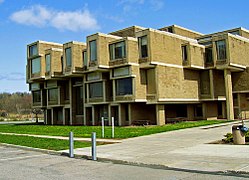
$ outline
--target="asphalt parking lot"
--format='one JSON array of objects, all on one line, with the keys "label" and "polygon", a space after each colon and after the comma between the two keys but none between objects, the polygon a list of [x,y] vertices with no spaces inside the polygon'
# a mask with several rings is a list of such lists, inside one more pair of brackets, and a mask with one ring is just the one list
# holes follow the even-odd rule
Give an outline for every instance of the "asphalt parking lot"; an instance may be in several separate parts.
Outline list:
[{"label": "asphalt parking lot", "polygon": [[0,145],[0,180],[13,179],[26,179],[24,180],[33,179],[44,179],[48,180],[53,179],[122,179],[144,179],[142,180],[151,179],[188,179],[186,180],[195,179],[232,179],[247,179],[248,176],[237,175],[219,174],[213,174],[202,172],[190,172],[178,170],[163,169],[159,169],[148,167],[143,167],[128,165],[115,164],[108,162],[95,162],[90,160],[69,158],[64,156],[52,155],[46,154],[39,152],[10,147],[2,146]]}]

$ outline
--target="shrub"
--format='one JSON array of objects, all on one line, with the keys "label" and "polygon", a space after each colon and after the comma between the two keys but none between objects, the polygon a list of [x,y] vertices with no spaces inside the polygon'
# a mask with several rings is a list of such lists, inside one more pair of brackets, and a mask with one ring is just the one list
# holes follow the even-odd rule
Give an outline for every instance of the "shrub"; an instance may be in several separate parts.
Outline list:
[{"label": "shrub", "polygon": [[[232,143],[233,141],[233,137],[232,133],[228,133],[224,135],[225,138],[221,140],[224,141],[226,143]],[[249,142],[249,131],[245,133],[245,141],[248,142]]]}]

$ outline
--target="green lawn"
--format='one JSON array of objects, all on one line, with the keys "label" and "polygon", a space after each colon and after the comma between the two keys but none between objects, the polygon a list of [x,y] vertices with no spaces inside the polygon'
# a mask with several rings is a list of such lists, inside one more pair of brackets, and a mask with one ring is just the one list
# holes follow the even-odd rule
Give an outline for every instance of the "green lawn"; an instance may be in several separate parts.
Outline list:
[{"label": "green lawn", "polygon": [[[55,151],[69,149],[69,141],[67,140],[60,140],[56,139],[42,138],[26,136],[7,135],[1,135],[0,133],[0,143],[4,143],[18,145],[36,148],[52,150],[57,150]],[[91,142],[83,142],[75,141],[74,143],[74,147],[76,148],[80,148],[87,147],[91,146]]]},{"label": "green lawn", "polygon": [[[101,126],[58,126],[38,125],[0,125],[0,132],[5,132],[23,134],[36,134],[40,135],[63,136],[68,136],[69,132],[73,131],[75,137],[85,137],[90,138],[92,132],[96,132],[97,137],[100,138],[101,136]],[[228,122],[223,120],[216,120],[208,121],[204,120],[202,121],[188,122],[184,122],[173,124],[169,124],[162,126],[146,126],[124,127],[115,127],[115,138],[128,138],[146,135],[175,130],[194,127],[201,126],[216,124]],[[105,138],[111,138],[111,127],[105,126]]]}]

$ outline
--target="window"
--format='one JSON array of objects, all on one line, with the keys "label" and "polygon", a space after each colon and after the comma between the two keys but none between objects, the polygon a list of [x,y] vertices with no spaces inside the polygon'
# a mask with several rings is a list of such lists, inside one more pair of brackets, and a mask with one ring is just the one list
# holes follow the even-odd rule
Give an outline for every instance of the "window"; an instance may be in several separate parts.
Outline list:
[{"label": "window", "polygon": [[76,114],[78,115],[82,115],[83,113],[83,86],[79,86],[77,87],[76,88]]},{"label": "window", "polygon": [[41,92],[39,89],[38,91],[34,91],[32,92],[33,98],[33,103],[37,103],[41,102]]},{"label": "window", "polygon": [[71,49],[72,48],[67,48],[65,49],[66,61],[66,65],[67,67],[71,67],[72,63]]},{"label": "window", "polygon": [[212,48],[206,48],[205,53],[205,57],[206,63],[212,63],[213,61],[212,52]]},{"label": "window", "polygon": [[182,46],[182,59],[183,61],[187,61],[188,60],[188,56],[187,53],[188,55],[187,50],[187,45],[183,45],[185,46]]},{"label": "window", "polygon": [[102,82],[96,82],[98,83],[93,83],[89,84],[89,96],[90,98],[101,97],[103,96],[103,87]]},{"label": "window", "polygon": [[110,54],[110,58],[111,60],[125,58],[126,56],[126,48],[125,43],[123,40],[122,42],[114,43],[116,44],[111,44],[109,47]]},{"label": "window", "polygon": [[90,61],[96,61],[97,59],[97,53],[96,40],[92,41],[89,42],[90,46]]},{"label": "window", "polygon": [[87,66],[88,62],[87,59],[87,51],[83,51],[83,66]]},{"label": "window", "polygon": [[195,108],[195,113],[196,117],[202,117],[203,116],[202,105],[197,105]]},{"label": "window", "polygon": [[48,101],[57,101],[58,99],[58,89],[56,88],[52,89],[48,89]]},{"label": "window", "polygon": [[168,27],[168,32],[173,33],[173,28],[172,27]]},{"label": "window", "polygon": [[216,41],[216,46],[217,56],[217,60],[225,60],[226,58],[226,45],[225,40],[218,40],[220,41]]},{"label": "window", "polygon": [[116,93],[117,97],[119,95],[132,95],[132,78],[126,78],[122,79],[117,79],[116,82]]},{"label": "window", "polygon": [[34,58],[36,59],[32,59],[31,62],[31,73],[33,74],[40,73],[41,64],[40,59],[41,58]]},{"label": "window", "polygon": [[140,57],[143,58],[148,57],[148,53],[147,42],[147,36],[142,36],[144,37],[139,37],[138,40],[140,53]]},{"label": "window", "polygon": [[46,67],[46,72],[50,72],[51,70],[51,58],[50,54],[46,54],[48,55],[45,55]]},{"label": "window", "polygon": [[38,53],[37,44],[34,45],[30,46],[29,47],[29,57],[31,57],[37,55],[38,55]]}]

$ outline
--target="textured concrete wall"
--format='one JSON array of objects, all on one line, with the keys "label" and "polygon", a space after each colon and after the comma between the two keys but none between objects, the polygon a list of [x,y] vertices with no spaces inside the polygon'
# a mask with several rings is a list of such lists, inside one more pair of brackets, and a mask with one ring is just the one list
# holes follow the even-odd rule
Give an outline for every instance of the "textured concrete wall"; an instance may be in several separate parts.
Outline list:
[{"label": "textured concrete wall", "polygon": [[158,98],[170,98],[174,99],[178,98],[185,99],[191,98],[189,99],[198,99],[199,97],[199,75],[198,71],[193,71],[185,69],[179,68],[169,67],[157,66],[157,79],[158,85],[157,83],[158,94]]},{"label": "textured concrete wall", "polygon": [[232,73],[232,79],[233,91],[249,91],[249,69],[248,67],[245,71],[241,72]]}]

